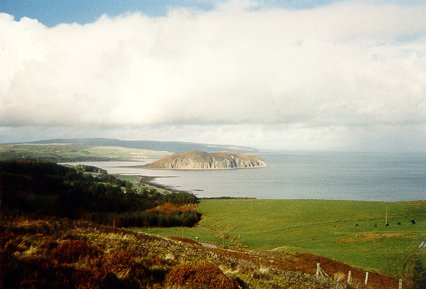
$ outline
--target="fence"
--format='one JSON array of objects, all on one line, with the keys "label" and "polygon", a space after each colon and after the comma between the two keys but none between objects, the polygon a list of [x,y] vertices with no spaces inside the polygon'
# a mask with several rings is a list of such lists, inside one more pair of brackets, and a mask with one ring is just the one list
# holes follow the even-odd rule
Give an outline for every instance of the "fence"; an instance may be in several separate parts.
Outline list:
[{"label": "fence", "polygon": [[[317,263],[316,272],[317,279],[318,278],[331,279],[329,275],[321,268],[320,263]],[[352,285],[352,273],[349,269],[347,276],[346,281],[345,281],[347,285]],[[368,286],[369,274],[369,272],[365,272],[364,285],[366,287]],[[398,285],[398,289],[403,289],[403,280],[401,279],[399,279]],[[337,281],[336,279],[337,282],[341,282],[340,277]]]}]

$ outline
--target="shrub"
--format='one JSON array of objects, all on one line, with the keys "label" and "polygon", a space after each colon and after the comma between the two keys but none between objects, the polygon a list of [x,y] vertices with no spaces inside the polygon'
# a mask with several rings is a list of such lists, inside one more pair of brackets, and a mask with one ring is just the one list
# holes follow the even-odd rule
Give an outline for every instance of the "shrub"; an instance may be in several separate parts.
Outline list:
[{"label": "shrub", "polygon": [[79,258],[87,256],[91,257],[101,254],[98,250],[88,245],[87,242],[79,240],[67,240],[50,249],[50,255],[55,259],[63,263],[72,263],[78,261]]},{"label": "shrub", "polygon": [[0,288],[8,289],[19,288],[41,288],[45,289],[56,288],[61,288],[63,289],[76,287],[73,276],[75,272],[73,268],[61,266],[55,266],[52,261],[44,258],[37,257],[33,257],[23,260],[19,260],[10,255],[0,257],[2,263],[6,261],[7,266],[0,271]]},{"label": "shrub", "polygon": [[202,263],[197,265],[187,264],[181,264],[176,266],[167,274],[166,279],[166,283],[169,288],[194,288],[216,289],[214,288],[231,289],[238,288],[232,279],[228,277],[215,265],[211,263]]},{"label": "shrub", "polygon": [[136,283],[131,280],[127,279],[120,279],[114,274],[109,272],[104,276],[100,282],[99,287],[99,289],[139,289],[140,287]]},{"label": "shrub", "polygon": [[426,283],[426,271],[422,264],[419,260],[416,260],[414,264],[413,273],[413,284],[412,289],[421,289],[425,287],[423,287]]}]

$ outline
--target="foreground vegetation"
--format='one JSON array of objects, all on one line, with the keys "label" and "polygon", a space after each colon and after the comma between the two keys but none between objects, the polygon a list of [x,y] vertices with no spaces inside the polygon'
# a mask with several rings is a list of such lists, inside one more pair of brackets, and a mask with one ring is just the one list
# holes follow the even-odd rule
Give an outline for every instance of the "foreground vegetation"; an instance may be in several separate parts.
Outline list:
[{"label": "foreground vegetation", "polygon": [[[284,288],[302,289],[341,288],[367,288],[362,286],[362,274],[354,269],[351,287],[347,287],[344,272],[351,268],[342,265],[334,267],[336,273],[328,278],[316,278],[314,272],[316,262],[340,265],[321,257],[275,252],[240,252],[205,248],[194,242],[182,239],[182,241],[155,237],[129,231],[66,218],[33,216],[18,211],[2,210],[0,214],[0,289],[29,288],[81,288],[112,288],[116,289],[141,288],[191,289]],[[372,274],[368,288],[397,288],[397,280]]]},{"label": "foreground vegetation", "polygon": [[[213,199],[200,201],[199,209],[204,217],[195,228],[173,228],[163,229],[149,228],[135,230],[165,236],[176,236],[209,242],[222,246],[236,249],[241,248],[290,252],[308,252],[341,261],[365,270],[374,271],[401,278],[409,278],[414,265],[414,255],[419,261],[424,260],[425,248],[419,249],[420,243],[426,240],[426,201],[389,203],[383,202],[330,201],[310,200],[295,200]],[[387,225],[385,219],[387,209]]]},{"label": "foreground vegetation", "polygon": [[53,163],[28,160],[21,160],[17,161],[0,161],[0,195],[2,207],[16,209],[40,215],[50,215],[91,220],[101,224],[106,224],[120,227],[137,226],[193,226],[200,218],[196,205],[199,201],[193,194],[178,192],[160,193],[155,189],[146,187],[124,180],[119,179],[96,167],[79,165],[75,167],[66,167]]}]

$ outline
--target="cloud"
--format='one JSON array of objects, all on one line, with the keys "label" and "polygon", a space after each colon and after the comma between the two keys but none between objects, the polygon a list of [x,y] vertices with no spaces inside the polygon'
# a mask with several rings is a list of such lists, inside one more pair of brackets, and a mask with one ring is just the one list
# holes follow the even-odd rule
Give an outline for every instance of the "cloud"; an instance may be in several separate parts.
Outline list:
[{"label": "cloud", "polygon": [[159,131],[184,130],[194,126],[211,131],[214,126],[224,130],[216,133],[216,137],[233,128],[229,134],[249,138],[247,132],[258,130],[259,139],[271,138],[279,145],[284,143],[283,134],[311,145],[322,139],[324,148],[342,145],[355,135],[347,132],[358,130],[368,131],[372,127],[395,127],[392,135],[402,127],[426,128],[426,4],[401,5],[365,2],[361,3],[343,2],[302,10],[263,7],[254,1],[219,2],[212,11],[202,11],[180,8],[171,9],[165,17],[151,17],[138,13],[130,13],[114,17],[103,16],[90,24],[63,24],[48,28],[36,20],[25,18],[18,20],[6,14],[0,14],[0,127],[81,127],[94,126],[107,129],[123,127],[158,127]]}]

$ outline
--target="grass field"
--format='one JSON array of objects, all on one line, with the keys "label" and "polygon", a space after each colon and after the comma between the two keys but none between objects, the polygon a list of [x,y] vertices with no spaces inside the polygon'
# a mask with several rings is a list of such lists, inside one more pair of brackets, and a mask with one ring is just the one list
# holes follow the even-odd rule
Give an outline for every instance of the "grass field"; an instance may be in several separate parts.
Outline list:
[{"label": "grass field", "polygon": [[[414,253],[420,254],[419,259],[424,260],[425,249],[418,249],[420,243],[426,239],[426,201],[412,202],[365,202],[343,201],[300,200],[216,199],[200,201],[199,209],[203,216],[202,220],[196,228],[162,228],[136,229],[147,233],[165,236],[175,236],[189,238],[203,242],[207,242],[230,248],[243,248],[257,250],[277,250],[295,252],[308,252],[328,257],[367,270],[375,271],[397,277],[402,276]],[[389,226],[385,226],[386,211]],[[416,224],[412,224],[410,220],[416,220]]]}]

